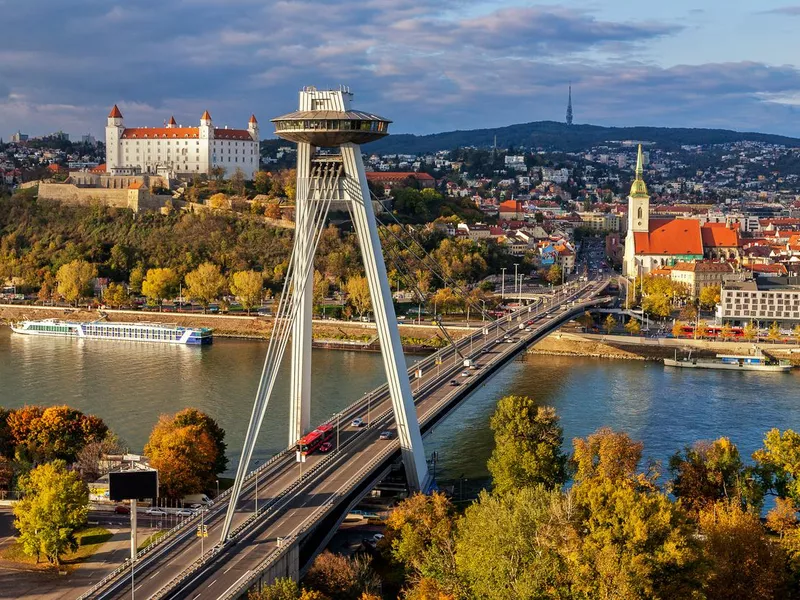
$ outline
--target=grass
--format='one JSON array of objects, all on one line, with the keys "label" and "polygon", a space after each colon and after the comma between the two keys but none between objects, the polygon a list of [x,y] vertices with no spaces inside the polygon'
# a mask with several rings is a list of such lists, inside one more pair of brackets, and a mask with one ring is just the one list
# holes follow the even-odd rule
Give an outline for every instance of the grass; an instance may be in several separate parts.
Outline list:
[{"label": "grass", "polygon": [[166,534],[168,530],[161,530],[154,533],[146,538],[138,544],[137,551],[140,551],[152,543],[156,542],[158,540]]},{"label": "grass", "polygon": [[[102,527],[93,526],[80,530],[75,533],[78,544],[78,548],[73,552],[67,553],[61,557],[62,567],[73,567],[90,557],[98,550],[100,546],[112,537],[112,533]],[[17,539],[4,548],[0,553],[0,559],[29,565],[44,569],[50,567],[45,558],[40,556],[40,562],[36,564],[36,557],[29,556],[24,553],[22,545]]]}]

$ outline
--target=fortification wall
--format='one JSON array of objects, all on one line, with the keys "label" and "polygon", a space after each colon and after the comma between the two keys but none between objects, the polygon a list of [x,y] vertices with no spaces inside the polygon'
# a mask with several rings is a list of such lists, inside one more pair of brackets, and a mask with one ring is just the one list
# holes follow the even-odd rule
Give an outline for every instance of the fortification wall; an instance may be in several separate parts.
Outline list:
[{"label": "fortification wall", "polygon": [[80,188],[72,184],[40,182],[37,196],[41,199],[58,201],[64,203],[85,205],[97,202],[109,206],[121,208],[128,208],[129,189],[87,188]]}]

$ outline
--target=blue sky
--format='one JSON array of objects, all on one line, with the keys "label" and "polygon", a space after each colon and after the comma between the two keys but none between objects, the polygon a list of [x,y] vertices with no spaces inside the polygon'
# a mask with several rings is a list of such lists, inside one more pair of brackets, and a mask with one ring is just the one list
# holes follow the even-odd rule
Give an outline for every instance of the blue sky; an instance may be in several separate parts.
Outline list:
[{"label": "blue sky", "polygon": [[576,122],[602,125],[720,127],[800,136],[800,45],[796,32],[800,24],[800,3],[730,0],[650,2],[565,0],[560,3],[454,0],[135,0],[0,0],[0,138],[17,130],[40,135],[60,128],[75,135],[87,132],[101,135],[110,106],[118,103],[129,126],[159,125],[173,113],[180,124],[195,124],[207,108],[218,125],[244,126],[251,112],[256,114],[265,133],[271,130],[268,118],[296,109],[297,91],[304,85],[352,87],[356,106],[394,119],[394,132],[424,133],[495,126],[546,119],[564,120],[567,86],[572,81]]}]

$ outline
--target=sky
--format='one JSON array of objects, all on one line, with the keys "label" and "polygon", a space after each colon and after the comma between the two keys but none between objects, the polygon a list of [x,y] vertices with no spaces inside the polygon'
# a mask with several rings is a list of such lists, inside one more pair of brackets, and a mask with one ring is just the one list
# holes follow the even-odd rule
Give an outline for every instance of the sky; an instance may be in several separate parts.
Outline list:
[{"label": "sky", "polygon": [[563,0],[559,4],[505,0],[126,0],[0,0],[0,138],[19,130],[36,136],[62,129],[76,137],[86,132],[101,137],[109,109],[118,103],[128,126],[159,126],[173,114],[180,124],[196,126],[203,111],[209,110],[217,126],[245,127],[251,112],[259,118],[263,138],[271,132],[269,118],[297,109],[297,92],[307,84],[325,88],[347,85],[354,93],[354,107],[391,118],[393,133],[423,133],[500,126],[540,120],[564,121],[568,86],[572,85],[575,122],[609,126],[716,127],[800,136],[800,5],[768,0],[721,0],[653,2],[622,0]]}]

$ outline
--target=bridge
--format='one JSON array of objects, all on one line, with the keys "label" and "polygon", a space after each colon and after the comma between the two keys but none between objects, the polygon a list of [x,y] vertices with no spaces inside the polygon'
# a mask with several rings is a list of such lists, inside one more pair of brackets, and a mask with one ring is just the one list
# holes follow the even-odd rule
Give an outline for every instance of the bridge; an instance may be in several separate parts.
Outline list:
[{"label": "bridge", "polygon": [[[305,463],[297,463],[294,446],[286,449],[246,476],[228,540],[215,545],[195,535],[200,524],[207,526],[210,540],[217,540],[223,528],[230,492],[222,493],[211,508],[189,519],[140,552],[132,569],[129,560],[85,593],[80,599],[153,598],[158,599],[237,598],[245,596],[249,589],[280,576],[299,577],[328,542],[348,513],[389,471],[402,456],[388,387],[384,385],[366,394],[327,422],[336,428],[335,449],[328,455],[311,454]],[[527,348],[589,308],[607,303],[612,299],[604,295],[609,279],[569,284],[536,305],[522,307],[501,320],[488,323],[450,346],[409,367],[417,419],[423,436],[488,379]],[[476,368],[465,378],[462,356],[472,360]],[[391,441],[378,439],[380,432],[389,430],[396,434]],[[357,417],[363,418],[367,425],[357,429],[350,424]]]}]

